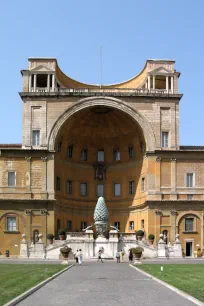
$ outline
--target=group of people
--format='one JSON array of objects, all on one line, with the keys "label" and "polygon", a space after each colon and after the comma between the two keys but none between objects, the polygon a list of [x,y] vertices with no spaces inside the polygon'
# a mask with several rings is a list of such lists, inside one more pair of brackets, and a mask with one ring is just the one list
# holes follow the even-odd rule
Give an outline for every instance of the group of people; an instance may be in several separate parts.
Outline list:
[{"label": "group of people", "polygon": [[76,263],[78,263],[80,266],[82,264],[83,254],[81,249],[79,249],[79,251],[78,249],[74,255],[74,259],[75,257]]},{"label": "group of people", "polygon": [[[122,249],[120,252],[119,250],[116,254],[117,263],[122,263],[123,261],[123,257],[125,254],[125,253]],[[131,249],[129,252],[129,262],[132,262],[133,260],[133,253]]]}]

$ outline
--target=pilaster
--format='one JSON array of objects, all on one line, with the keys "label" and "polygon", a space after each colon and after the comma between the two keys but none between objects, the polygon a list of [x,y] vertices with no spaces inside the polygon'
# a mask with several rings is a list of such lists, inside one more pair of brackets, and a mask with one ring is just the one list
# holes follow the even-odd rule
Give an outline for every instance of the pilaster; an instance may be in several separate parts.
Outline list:
[{"label": "pilaster", "polygon": [[28,192],[31,192],[31,157],[25,157],[26,162],[27,160],[26,169],[26,184]]}]

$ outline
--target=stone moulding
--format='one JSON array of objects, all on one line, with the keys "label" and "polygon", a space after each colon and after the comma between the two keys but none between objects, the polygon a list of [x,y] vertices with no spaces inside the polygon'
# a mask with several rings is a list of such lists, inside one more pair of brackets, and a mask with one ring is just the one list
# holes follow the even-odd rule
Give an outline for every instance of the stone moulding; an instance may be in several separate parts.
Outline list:
[{"label": "stone moulding", "polygon": [[140,127],[143,132],[147,147],[147,151],[154,151],[155,147],[155,136],[152,128],[150,124],[146,119],[146,118],[133,108],[125,102],[119,99],[114,98],[110,97],[90,97],[81,100],[72,106],[63,113],[55,122],[48,136],[47,141],[49,151],[54,151],[56,137],[60,129],[67,119],[77,112],[95,106],[104,106],[116,109],[123,112],[131,117]]}]

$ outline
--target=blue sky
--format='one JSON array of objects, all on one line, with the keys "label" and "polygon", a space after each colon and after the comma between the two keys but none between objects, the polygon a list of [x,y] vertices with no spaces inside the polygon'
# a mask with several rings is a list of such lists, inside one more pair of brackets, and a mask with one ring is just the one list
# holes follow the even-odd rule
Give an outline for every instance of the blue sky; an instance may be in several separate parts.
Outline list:
[{"label": "blue sky", "polygon": [[181,72],[179,83],[179,92],[185,94],[180,103],[180,144],[187,145],[204,145],[204,100],[203,96],[204,82],[204,41],[203,37],[204,27],[203,13],[204,9],[204,1],[176,0],[167,1],[161,0],[152,1],[126,0],[105,0],[99,1],[85,0],[64,0],[56,1],[38,0],[32,1],[28,0],[14,1],[0,1],[0,65],[1,69],[0,78],[1,93],[0,98],[0,143],[21,143],[22,131],[22,103],[18,94],[22,87],[22,82],[20,70],[27,68],[27,57],[56,57],[61,68],[66,74],[73,78],[86,83],[100,83],[100,45],[103,45],[103,83],[110,83],[121,82],[132,77],[140,72],[148,58],[167,58],[176,60],[176,69]]}]

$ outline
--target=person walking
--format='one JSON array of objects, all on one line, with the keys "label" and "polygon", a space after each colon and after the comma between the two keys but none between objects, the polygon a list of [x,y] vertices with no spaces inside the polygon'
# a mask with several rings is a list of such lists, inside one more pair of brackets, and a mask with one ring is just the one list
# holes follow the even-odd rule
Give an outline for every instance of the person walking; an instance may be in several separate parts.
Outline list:
[{"label": "person walking", "polygon": [[116,254],[117,263],[120,263],[120,253],[119,250]]},{"label": "person walking", "polygon": [[78,250],[77,250],[74,255],[74,257],[76,261],[77,264],[78,262]]},{"label": "person walking", "polygon": [[101,261],[103,264],[102,255],[102,251],[100,249],[98,252],[98,258],[97,262]]},{"label": "person walking", "polygon": [[130,248],[129,255],[129,262],[132,262],[133,260],[133,253],[131,249]]},{"label": "person walking", "polygon": [[82,264],[83,254],[81,249],[79,249],[78,256],[78,262],[80,266]]},{"label": "person walking", "polygon": [[123,261],[124,252],[121,250],[120,253],[120,263],[124,262]]}]

